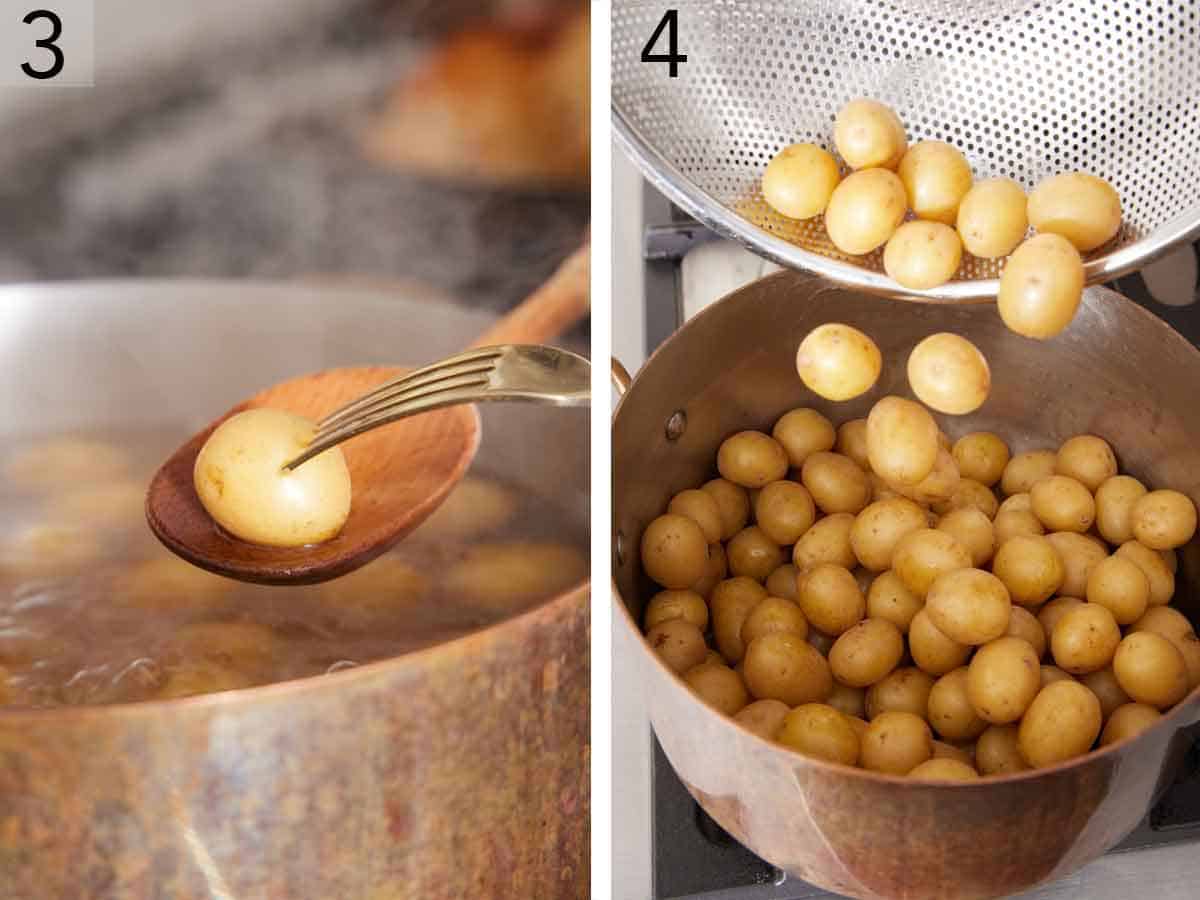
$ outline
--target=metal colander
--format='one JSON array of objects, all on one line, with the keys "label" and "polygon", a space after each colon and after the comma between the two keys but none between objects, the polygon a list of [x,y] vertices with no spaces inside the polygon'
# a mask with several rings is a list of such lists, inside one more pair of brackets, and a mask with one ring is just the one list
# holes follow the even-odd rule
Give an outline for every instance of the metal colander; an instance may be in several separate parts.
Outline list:
[{"label": "metal colander", "polygon": [[[860,258],[842,254],[829,242],[820,218],[798,222],[776,214],[763,201],[758,184],[769,158],[789,143],[808,141],[832,148],[833,116],[846,101],[871,96],[894,107],[906,125],[910,142],[934,138],[953,144],[968,157],[976,178],[1007,175],[1029,189],[1046,176],[1080,169],[1107,178],[1120,193],[1125,218],[1117,238],[1085,259],[1088,282],[1104,281],[1143,265],[1182,241],[1200,237],[1200,2],[1185,0],[814,0],[803,2],[735,0],[677,0],[678,51],[688,57],[671,79],[667,63],[641,61],[642,50],[664,15],[663,2],[614,0],[612,19],[612,99],[617,139],[657,187],[701,222],[780,264],[813,271],[863,289],[949,300],[994,297],[1003,261],[966,256],[953,281],[929,292],[907,292],[883,274],[881,250]],[[666,31],[653,49],[666,52]]]}]

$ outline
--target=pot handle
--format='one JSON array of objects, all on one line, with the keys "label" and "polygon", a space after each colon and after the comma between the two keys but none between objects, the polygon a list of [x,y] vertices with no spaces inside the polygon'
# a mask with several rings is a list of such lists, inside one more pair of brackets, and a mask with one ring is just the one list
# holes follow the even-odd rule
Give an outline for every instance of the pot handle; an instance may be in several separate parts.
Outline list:
[{"label": "pot handle", "polygon": [[627,370],[620,361],[613,357],[611,360],[611,379],[614,387],[618,395],[622,397],[626,394],[630,387],[632,382],[632,378]]}]

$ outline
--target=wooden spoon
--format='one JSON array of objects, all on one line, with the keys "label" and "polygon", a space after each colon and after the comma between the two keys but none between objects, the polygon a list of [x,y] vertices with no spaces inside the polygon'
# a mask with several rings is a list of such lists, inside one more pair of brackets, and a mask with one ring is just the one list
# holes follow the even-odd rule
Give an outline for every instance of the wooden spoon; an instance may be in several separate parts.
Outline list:
[{"label": "wooden spoon", "polygon": [[[354,438],[342,445],[354,489],[350,516],[338,537],[318,545],[290,548],[269,547],[241,541],[220,529],[201,504],[193,485],[193,470],[198,453],[216,427],[227,418],[246,409],[265,406],[286,410],[317,420],[382,383],[411,370],[400,367],[363,367],[328,370],[277,384],[238,404],[179,448],[156,473],[148,489],[145,514],[152,531],[168,549],[201,568],[242,581],[279,585],[313,583],[332,579],[360,567],[389,549],[428,517],[448,495],[469,468],[480,442],[480,421],[474,406],[449,407],[404,419]],[[475,347],[509,343],[535,343],[548,340],[579,320],[588,310],[589,253],[584,246],[564,262],[547,283],[475,341]]]}]

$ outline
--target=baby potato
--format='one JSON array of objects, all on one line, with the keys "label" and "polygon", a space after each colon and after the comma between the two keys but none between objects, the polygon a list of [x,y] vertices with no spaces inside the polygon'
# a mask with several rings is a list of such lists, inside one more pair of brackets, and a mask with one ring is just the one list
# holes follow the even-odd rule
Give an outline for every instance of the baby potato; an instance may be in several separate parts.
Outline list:
[{"label": "baby potato", "polygon": [[49,519],[56,521],[70,522],[80,527],[100,529],[121,529],[142,523],[146,498],[145,484],[130,480],[77,486],[54,496],[48,507]]},{"label": "baby potato", "polygon": [[806,703],[792,710],[785,716],[777,738],[779,743],[808,756],[849,766],[855,765],[859,756],[859,737],[845,715],[827,704],[819,703]]},{"label": "baby potato", "polygon": [[879,681],[871,685],[866,692],[865,709],[868,721],[886,711],[902,711],[914,714],[924,718],[927,713],[929,696],[935,682],[934,678],[929,674],[916,667],[897,668]]},{"label": "baby potato", "polygon": [[294,547],[324,542],[338,535],[349,516],[351,505],[350,474],[340,447],[331,448],[291,471],[284,471],[283,465],[307,448],[317,430],[313,421],[279,409],[257,408],[238,413],[223,421],[208,438],[196,458],[193,476],[194,486],[201,503],[212,518],[228,532],[248,542],[277,547]]},{"label": "baby potato", "polygon": [[1149,606],[1160,606],[1169,603],[1175,593],[1175,576],[1159,554],[1134,539],[1121,545],[1115,554],[1124,557],[1138,565],[1146,576],[1150,587]]},{"label": "baby potato", "polygon": [[185,663],[200,658],[231,666],[243,672],[265,670],[285,648],[285,644],[274,629],[257,623],[212,621],[191,623],[177,628],[167,642],[167,655]]},{"label": "baby potato", "polygon": [[667,513],[689,517],[701,528],[708,545],[721,540],[722,524],[720,509],[715,499],[710,493],[697,489],[683,490],[675,495],[668,504]]},{"label": "baby potato", "polygon": [[1088,578],[1086,596],[1088,602],[1107,607],[1119,625],[1130,625],[1140,619],[1147,609],[1149,594],[1149,582],[1142,570],[1134,563],[1125,557],[1114,555],[1099,562],[1092,570]]},{"label": "baby potato", "polygon": [[1097,564],[1108,556],[1107,548],[1099,542],[1087,536],[1069,531],[1057,531],[1046,535],[1046,539],[1053,545],[1063,563],[1065,575],[1059,591],[1060,595],[1075,597],[1086,596],[1087,582],[1092,570]]},{"label": "baby potato", "polygon": [[1112,712],[1107,721],[1101,734],[1099,744],[1103,746],[1138,735],[1152,726],[1161,718],[1161,713],[1152,706],[1138,703],[1126,703]]},{"label": "baby potato", "polygon": [[646,634],[646,641],[657,656],[675,673],[684,673],[703,662],[707,654],[707,648],[702,631],[694,623],[681,619],[672,619],[660,623],[650,628]]},{"label": "baby potato", "polygon": [[710,599],[710,608],[714,641],[722,656],[731,664],[735,664],[743,658],[745,647],[741,636],[744,624],[751,611],[767,596],[766,591],[757,581],[744,576],[731,578],[721,582],[715,587]]},{"label": "baby potato", "polygon": [[899,482],[888,482],[888,486],[896,493],[920,504],[940,504],[952,502],[959,487],[960,480],[957,467],[949,451],[939,447],[936,455],[934,468],[929,475],[913,486]]},{"label": "baby potato", "polygon": [[1172,643],[1183,657],[1188,673],[1188,691],[1200,684],[1200,642],[1189,620],[1177,610],[1168,606],[1151,606],[1144,616],[1130,627],[1129,632],[1147,631],[1161,635]]},{"label": "baby potato", "polygon": [[926,140],[913,145],[899,163],[898,173],[908,200],[908,205],[919,219],[930,220],[952,226],[956,223],[960,204],[972,186],[972,176],[969,164],[958,150],[945,142]]},{"label": "baby potato", "polygon": [[1009,447],[1002,438],[992,432],[972,432],[962,437],[954,443],[952,453],[962,477],[976,481],[988,488],[999,482],[1011,458]]},{"label": "baby potato", "polygon": [[743,677],[751,695],[758,699],[777,699],[793,707],[801,704],[826,700],[832,690],[833,683],[829,664],[823,655],[796,633],[774,632],[756,638],[747,646],[743,663]]},{"label": "baby potato", "polygon": [[1021,721],[1018,730],[1018,747],[1024,760],[1035,768],[1045,767],[1086,753],[1096,741],[1101,729],[1102,720],[1100,704],[1095,695],[1083,685],[1073,681],[1059,681],[1042,688],[1032,702]]},{"label": "baby potato", "polygon": [[760,488],[773,481],[786,477],[788,466],[788,458],[782,446],[770,436],[758,431],[748,430],[738,433],[724,440],[718,450],[717,462],[718,470],[724,479],[746,488]]},{"label": "baby potato", "polygon": [[784,448],[792,468],[801,468],[809,455],[817,452],[828,451],[834,447],[836,433],[832,424],[824,415],[810,408],[797,408],[786,413],[777,420],[772,431],[772,436]]},{"label": "baby potato", "polygon": [[1013,537],[1000,546],[993,561],[992,571],[1006,587],[1013,602],[1024,606],[1035,607],[1047,600],[1061,588],[1066,574],[1066,570],[1057,550],[1049,540],[1041,536],[1026,535]]},{"label": "baby potato", "polygon": [[1075,608],[1083,605],[1083,600],[1068,596],[1060,596],[1044,604],[1037,612],[1036,616],[1048,640],[1051,637],[1054,629],[1057,624],[1065,614]]},{"label": "baby potato", "polygon": [[798,571],[792,563],[785,563],[772,572],[767,579],[765,585],[769,595],[794,601],[798,596]]},{"label": "baby potato", "polygon": [[73,523],[44,523],[23,529],[14,536],[5,540],[0,551],[0,566],[5,572],[23,577],[59,576],[77,573],[101,560],[104,553],[100,539],[93,529],[87,529]]},{"label": "baby potato", "polygon": [[1120,630],[1110,611],[1105,607],[1089,603],[1082,603],[1063,614],[1050,633],[1051,653],[1056,664],[1070,674],[1084,674],[1102,669],[1111,663],[1121,639]]},{"label": "baby potato", "polygon": [[1081,676],[1078,680],[1092,691],[1100,702],[1103,717],[1106,721],[1117,708],[1131,702],[1130,698],[1121,687],[1111,666]]},{"label": "baby potato", "polygon": [[1188,496],[1176,490],[1154,490],[1135,500],[1130,519],[1134,536],[1143,545],[1154,550],[1167,550],[1182,546],[1193,538],[1197,525],[1197,512],[1194,504]]},{"label": "baby potato", "polygon": [[770,160],[763,175],[761,188],[764,200],[777,212],[792,219],[808,219],[824,211],[835,188],[840,180],[839,168],[833,156],[822,148],[810,143],[800,143],[786,146]]},{"label": "baby potato", "polygon": [[233,599],[231,595],[237,583],[194,566],[173,555],[165,555],[137,563],[131,568],[124,569],[116,578],[110,600],[116,604],[132,606],[149,612],[186,611],[200,613],[216,613],[228,609]]},{"label": "baby potato", "polygon": [[1056,473],[1057,453],[1052,450],[1037,450],[1024,452],[1013,456],[1004,469],[1001,478],[1001,489],[1007,497],[1029,492],[1035,483]]},{"label": "baby potato", "polygon": [[864,417],[847,421],[837,428],[834,450],[850,458],[865,471],[869,470],[870,465],[867,450],[867,442],[866,435],[867,421]]},{"label": "baby potato", "polygon": [[183,661],[166,672],[164,681],[155,694],[155,699],[176,699],[250,687],[254,683],[247,675],[231,667],[212,660],[199,659]]},{"label": "baby potato", "polygon": [[817,506],[825,513],[859,513],[870,500],[871,486],[865,472],[849,458],[833,452],[818,452],[812,454],[805,460],[801,474],[802,483],[808,490]]},{"label": "baby potato", "polygon": [[975,256],[986,259],[994,259],[1006,256],[1014,250],[1024,237],[1028,228],[1027,205],[1025,192],[1016,182],[1006,178],[991,178],[975,183],[961,199],[955,223],[964,247]]},{"label": "baby potato", "polygon": [[1018,606],[1012,606],[1009,624],[1005,634],[1009,636],[1024,640],[1032,646],[1039,660],[1044,655],[1047,648],[1047,639],[1045,631],[1035,615],[1025,608]]},{"label": "baby potato", "polygon": [[1147,493],[1147,489],[1135,478],[1123,475],[1115,475],[1104,480],[1095,491],[1096,513],[1096,527],[1102,537],[1111,544],[1118,546],[1134,538],[1132,522],[1132,512],[1135,502]]},{"label": "baby potato", "polygon": [[828,660],[833,676],[844,685],[857,688],[864,688],[879,681],[896,668],[904,653],[904,638],[894,624],[883,619],[866,619],[853,626],[838,637],[829,653]]},{"label": "baby potato", "polygon": [[1071,477],[1083,484],[1090,492],[1095,493],[1104,481],[1116,475],[1118,470],[1115,456],[1110,445],[1101,438],[1093,435],[1079,435],[1069,439],[1059,449],[1056,461],[1057,474]]},{"label": "baby potato", "polygon": [[647,575],[657,583],[668,589],[681,590],[689,588],[706,574],[708,559],[708,543],[700,526],[691,518],[673,514],[665,514],[651,521],[643,533],[640,546],[642,566]]},{"label": "baby potato", "polygon": [[1049,684],[1059,681],[1073,681],[1077,680],[1071,675],[1056,666],[1048,665],[1041,665],[1041,684],[1043,688]]},{"label": "baby potato", "polygon": [[[999,506],[999,502],[990,488],[970,478],[960,477],[949,499],[934,503],[933,511],[942,517],[957,509],[973,508],[981,512],[990,520],[996,517]],[[939,452],[939,461],[943,458]]]},{"label": "baby potato", "polygon": [[1030,490],[1031,506],[1034,513],[1047,529],[1054,531],[1085,533],[1090,529],[1095,519],[1096,510],[1094,498],[1089,490],[1077,480],[1061,475],[1055,475],[1043,479],[1034,484]]},{"label": "baby potato", "polygon": [[874,405],[868,417],[867,438],[868,457],[872,470],[887,482],[914,485],[922,481],[933,471],[939,451],[939,428],[930,413],[919,404],[899,397],[887,396]]},{"label": "baby potato", "polygon": [[837,637],[862,620],[865,614],[866,601],[853,575],[849,570],[837,565],[823,563],[815,566],[802,575],[799,585],[799,605],[810,625],[827,635]]},{"label": "baby potato", "polygon": [[890,569],[895,548],[904,537],[925,527],[927,520],[926,513],[916,503],[904,498],[897,497],[872,503],[858,514],[850,531],[850,543],[856,557],[863,566],[875,573]]},{"label": "baby potato", "polygon": [[1027,209],[1029,221],[1038,232],[1060,235],[1067,240],[1080,252],[1088,252],[1101,246],[1113,238],[1119,230],[1122,216],[1120,199],[1115,189],[1102,178],[1080,172],[1058,174],[1045,179],[1036,186],[1029,196]]},{"label": "baby potato", "polygon": [[512,488],[487,478],[466,475],[435,511],[419,526],[419,535],[435,541],[453,543],[465,543],[486,534],[499,532],[517,517],[519,498]]},{"label": "baby potato", "polygon": [[935,410],[949,414],[960,415],[972,412],[982,406],[990,390],[990,371],[985,357],[971,342],[955,334],[943,332],[931,335],[918,343],[909,356],[907,370],[909,384],[920,401]]},{"label": "baby potato", "polygon": [[1112,667],[1119,685],[1133,701],[1164,709],[1171,707],[1188,693],[1188,672],[1186,663],[1181,653],[1167,638],[1149,631],[1132,632],[1121,640],[1112,660]]},{"label": "baby potato", "polygon": [[48,489],[92,483],[108,483],[125,477],[131,467],[129,456],[121,447],[103,440],[64,436],[41,441],[22,450],[6,463],[4,470],[6,479],[16,487],[28,489]]},{"label": "baby potato", "polygon": [[959,268],[962,256],[962,243],[955,229],[939,222],[910,221],[902,224],[888,240],[884,250],[883,261],[885,272],[900,285],[915,290],[926,290],[949,282]]},{"label": "baby potato", "polygon": [[706,599],[710,596],[714,587],[728,576],[728,567],[724,547],[719,541],[708,546],[708,563],[704,576],[693,584],[689,589]]},{"label": "baby potato", "polygon": [[1011,603],[1009,594],[1002,581],[994,575],[980,569],[962,568],[939,576],[929,588],[925,611],[938,630],[954,641],[968,645],[981,645],[1001,637],[1007,629],[1011,615]]},{"label": "baby potato", "polygon": [[716,662],[706,662],[689,669],[683,677],[693,692],[697,694],[702,701],[728,716],[734,716],[749,703],[750,698],[742,677],[729,667]]},{"label": "baby potato", "polygon": [[1000,547],[1010,539],[1020,536],[1040,536],[1045,534],[1045,530],[1039,519],[1029,510],[1011,510],[999,510],[993,522],[994,537],[996,546]]},{"label": "baby potato", "polygon": [[756,638],[768,633],[779,632],[786,632],[795,634],[802,638],[806,638],[808,633],[808,624],[797,604],[781,597],[767,596],[751,609],[742,626],[741,637],[743,645],[747,646]]},{"label": "baby potato", "polygon": [[710,494],[717,502],[722,524],[721,540],[728,540],[748,524],[750,509],[749,495],[745,488],[723,478],[718,478],[705,483],[701,489]]},{"label": "baby potato", "polygon": [[962,741],[973,740],[986,729],[988,723],[978,715],[969,697],[968,688],[969,669],[961,666],[942,676],[934,685],[929,697],[928,719],[931,726],[943,739]]},{"label": "baby potato", "polygon": [[820,519],[802,535],[793,547],[793,563],[802,575],[810,568],[823,563],[830,563],[852,570],[858,563],[850,542],[850,534],[856,518],[848,513],[829,515]]},{"label": "baby potato", "polygon": [[[527,547],[522,541],[509,544],[479,545],[446,574],[450,588],[458,597],[476,607],[496,612],[509,611],[521,601],[551,593],[558,586],[552,582],[545,593],[540,593],[546,582],[562,574],[581,579],[587,564],[574,548],[539,545]],[[410,613],[426,601],[430,587],[429,576],[389,553],[346,575],[318,586],[317,593],[324,605],[323,611],[338,629],[365,632],[396,623],[402,613]]]},{"label": "baby potato", "polygon": [[990,725],[979,737],[976,743],[975,760],[979,772],[983,775],[994,775],[1009,774],[1027,770],[1029,766],[1021,755],[1018,745],[1018,725]]},{"label": "baby potato", "polygon": [[934,676],[941,676],[963,665],[967,660],[971,652],[971,646],[953,640],[937,628],[926,609],[922,609],[913,617],[908,633],[909,649],[915,663],[923,671]]},{"label": "baby potato", "polygon": [[909,533],[896,546],[892,559],[892,568],[912,592],[921,597],[926,596],[934,582],[943,574],[971,568],[971,554],[951,534],[927,528]]},{"label": "baby potato", "polygon": [[1038,654],[1028,642],[1019,638],[1004,636],[981,647],[972,659],[967,669],[966,688],[970,704],[981,718],[992,724],[1003,725],[1017,722],[1041,688],[1041,674]]},{"label": "baby potato", "polygon": [[826,703],[849,717],[862,718],[865,714],[865,690],[861,688],[850,687],[835,680],[833,689],[826,701]]},{"label": "baby potato", "polygon": [[994,529],[991,520],[977,508],[969,507],[953,510],[942,517],[936,528],[953,536],[970,554],[972,566],[979,568],[991,560],[995,549]]},{"label": "baby potato", "polygon": [[770,741],[776,740],[785,718],[790,711],[789,707],[780,701],[772,699],[754,701],[746,706],[734,716],[735,721],[760,737]]},{"label": "baby potato", "polygon": [[961,760],[946,758],[933,758],[919,765],[908,773],[908,778],[926,781],[970,781],[979,779],[979,775],[973,767]]},{"label": "baby potato", "polygon": [[882,712],[871,720],[861,740],[860,763],[864,769],[890,774],[905,775],[932,757],[932,734],[924,719],[911,713],[896,711]]},{"label": "baby potato", "polygon": [[854,172],[842,181],[834,191],[826,210],[824,222],[827,233],[833,244],[846,255],[859,255],[869,253],[886,243],[904,220],[908,205],[904,185],[895,173],[883,168],[870,168]]},{"label": "baby potato", "polygon": [[735,576],[748,576],[763,582],[773,570],[784,563],[783,549],[757,526],[749,526],[733,537],[726,545],[726,552],[730,572]]},{"label": "baby potato", "polygon": [[825,323],[812,330],[802,341],[798,349],[796,359],[797,370],[803,383],[816,394],[829,400],[844,401],[865,393],[876,383],[882,367],[881,353],[873,340],[862,332],[848,325],[837,323]]},{"label": "baby potato", "polygon": [[1062,236],[1047,233],[1038,235],[1023,242],[1007,260],[1000,279],[997,306],[1002,320],[1011,331],[1028,338],[1043,340],[1053,337],[1065,330],[1074,317],[1081,300],[1084,283],[1083,263],[1076,248]]},{"label": "baby potato", "polygon": [[647,630],[666,621],[682,619],[694,625],[703,633],[707,628],[709,619],[708,607],[703,597],[692,590],[664,590],[653,596],[647,606],[644,615],[644,626]]},{"label": "baby potato", "polygon": [[867,615],[872,618],[883,619],[895,625],[903,634],[907,634],[913,617],[924,607],[923,599],[912,592],[894,571],[888,570],[877,576],[873,581],[867,593]]},{"label": "baby potato", "polygon": [[973,751],[973,745],[967,744],[960,746],[936,739],[932,742],[933,752],[933,759],[945,759],[956,760],[973,768],[974,764]]},{"label": "baby potato", "polygon": [[896,169],[907,148],[907,138],[903,124],[894,111],[883,103],[867,98],[860,98],[848,102],[839,111],[834,122],[834,143],[838,152],[849,167],[856,170],[877,167]]}]

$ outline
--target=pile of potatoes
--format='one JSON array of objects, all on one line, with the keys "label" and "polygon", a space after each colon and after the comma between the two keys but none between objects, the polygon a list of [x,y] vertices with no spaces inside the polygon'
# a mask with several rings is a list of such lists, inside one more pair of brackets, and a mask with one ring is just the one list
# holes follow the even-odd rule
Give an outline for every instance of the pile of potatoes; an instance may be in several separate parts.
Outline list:
[{"label": "pile of potatoes", "polygon": [[[832,141],[849,174],[844,177],[836,158],[826,149],[811,143],[788,145],[770,160],[761,181],[762,198],[780,215],[803,220],[822,214],[830,241],[845,254],[862,255],[883,247],[883,268],[899,285],[914,290],[929,290],[950,281],[959,268],[964,250],[985,260],[1008,257],[1001,277],[998,299],[999,312],[1010,330],[1041,340],[1059,333],[1071,322],[1080,301],[1085,280],[1081,255],[1107,244],[1119,232],[1122,216],[1120,197],[1108,181],[1080,171],[1056,175],[1041,181],[1027,197],[1021,186],[1007,177],[974,181],[970,165],[961,152],[946,142],[927,140],[908,146],[905,127],[892,109],[872,99],[855,99],[837,112]],[[1026,239],[1030,224],[1037,234]]]},{"label": "pile of potatoes", "polygon": [[716,479],[673,496],[665,513],[649,523],[640,542],[643,570],[661,589],[644,608],[645,637],[654,651],[701,699],[763,737],[810,756],[885,773],[935,780],[963,780],[1048,766],[1140,733],[1200,683],[1200,642],[1187,618],[1173,608],[1176,552],[1196,532],[1197,512],[1190,498],[1174,490],[1152,490],[1119,472],[1113,449],[1097,435],[1075,436],[1057,448],[1012,454],[1002,436],[975,431],[951,444],[927,408],[894,395],[880,400],[866,417],[835,425],[813,408],[793,409],[768,432],[741,431],[720,444]]}]

